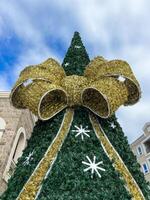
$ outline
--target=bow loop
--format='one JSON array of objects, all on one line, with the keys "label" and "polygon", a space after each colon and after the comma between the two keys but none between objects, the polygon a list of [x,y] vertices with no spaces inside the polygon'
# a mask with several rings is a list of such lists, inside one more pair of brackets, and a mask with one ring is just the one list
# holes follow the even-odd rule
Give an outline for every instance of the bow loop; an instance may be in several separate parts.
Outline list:
[{"label": "bow loop", "polygon": [[40,99],[38,106],[38,114],[39,118],[43,120],[47,120],[51,118],[62,110],[67,106],[68,99],[66,91],[65,90],[64,91],[62,87],[54,85],[50,84],[52,85],[49,85],[49,90],[44,93]]},{"label": "bow loop", "polygon": [[[34,96],[36,94],[37,96],[38,91],[42,85],[46,87],[46,85],[51,84],[51,83],[60,85],[61,80],[65,77],[65,73],[63,69],[59,64],[58,62],[53,59],[49,59],[44,62],[38,65],[26,67],[20,74],[19,78],[11,92],[11,100],[13,104],[16,108],[26,108],[26,104],[29,104],[24,100],[27,98],[28,98],[29,93],[33,92]],[[36,86],[37,84],[37,88]],[[35,88],[35,92],[34,90]]]},{"label": "bow loop", "polygon": [[128,91],[128,98],[124,105],[130,105],[134,104],[139,100],[141,92],[140,89],[140,87],[128,63],[124,61],[120,60],[116,60],[108,61],[101,57],[96,57],[95,59],[90,62],[85,71],[84,74],[88,79],[91,79],[95,81],[100,79],[103,77],[112,77],[115,79],[120,80],[118,79],[120,76],[124,78],[124,84],[126,87]]},{"label": "bow loop", "polygon": [[82,97],[82,101],[84,106],[87,107],[99,116],[103,118],[107,118],[111,116],[118,108],[126,102],[128,97],[128,93],[127,89],[124,84],[119,83],[118,81],[111,77],[104,77],[99,80],[94,82],[88,87],[83,90]]}]

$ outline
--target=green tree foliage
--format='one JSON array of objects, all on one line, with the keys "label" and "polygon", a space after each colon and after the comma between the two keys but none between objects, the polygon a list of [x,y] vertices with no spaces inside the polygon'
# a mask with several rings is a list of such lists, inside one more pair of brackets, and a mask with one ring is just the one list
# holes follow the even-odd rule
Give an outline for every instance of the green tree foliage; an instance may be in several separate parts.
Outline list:
[{"label": "green tree foliage", "polygon": [[[112,164],[109,159],[106,155],[95,134],[90,123],[88,115],[88,110],[79,108],[75,112],[74,118],[69,134],[64,143],[51,172],[50,173],[47,179],[43,182],[43,186],[40,194],[37,200],[65,200],[63,199],[72,200],[105,200],[131,200],[131,197],[126,190],[124,186],[124,182],[120,178],[119,173],[115,171]],[[100,179],[96,173],[95,173],[93,178],[91,178],[91,171],[83,172],[84,168],[89,167],[82,164],[82,160],[87,162],[86,155],[93,161],[93,157],[96,156],[96,163],[103,160],[103,164],[101,166],[107,171],[99,171],[102,177]],[[84,136],[84,140],[81,139],[81,136],[75,137],[75,133],[73,131],[75,125],[83,125],[84,129],[87,125],[90,132],[90,137]]]},{"label": "green tree foliage", "polygon": [[[99,120],[106,134],[110,141],[113,145],[121,157],[131,173],[134,178],[138,184],[142,191],[146,199],[150,199],[150,194],[149,183],[145,180],[144,175],[140,170],[140,165],[137,161],[136,157],[131,150],[126,136],[125,136],[123,131],[119,124],[115,115],[114,115],[108,119],[103,119],[99,118]],[[111,126],[112,122],[115,126],[115,128],[112,128]]]},{"label": "green tree foliage", "polygon": [[[115,169],[105,153],[100,143],[96,137],[89,120],[87,109],[79,107],[75,111],[74,119],[71,126],[68,136],[65,141],[50,172],[47,177],[43,182],[40,194],[37,198],[39,200],[128,200],[132,198],[124,187],[124,182],[120,177],[119,173]],[[9,182],[7,190],[2,197],[2,200],[15,200],[24,185],[41,159],[57,133],[61,124],[64,114],[64,110],[51,119],[45,122],[38,121],[28,142],[27,148],[24,151],[23,156],[19,159],[16,170]],[[148,184],[146,182],[134,155],[131,150],[127,140],[115,116],[113,116],[108,119],[98,119],[109,139],[124,161],[133,176],[139,185],[144,195],[146,200],[149,199],[148,195],[150,192],[148,188]],[[89,58],[78,32],[75,33],[62,65],[67,75],[77,74],[82,76],[86,66],[89,62]],[[96,173],[95,173],[92,179],[90,170],[86,172],[82,171],[87,167],[81,162],[86,160],[86,155],[92,160],[95,155],[96,157],[96,162],[103,161],[102,167],[107,171],[99,171],[102,177],[100,179]],[[75,125],[84,127],[88,126],[90,137],[85,137],[82,141],[80,136],[76,137],[73,131]],[[27,156],[33,151],[33,156],[28,165],[24,164]],[[112,122],[115,126],[113,129],[111,125]]]},{"label": "green tree foliage", "polygon": [[[27,147],[24,151],[22,156],[18,161],[14,175],[11,178],[8,183],[8,188],[7,190],[1,198],[3,200],[16,200],[17,197],[21,190],[23,186],[31,175],[38,163],[42,158],[47,149],[57,133],[63,118],[65,112],[61,112],[60,114],[49,120],[44,122],[39,120],[34,128],[31,138],[27,141]],[[30,164],[25,164],[26,158],[31,152],[33,152],[33,156],[30,160]]]},{"label": "green tree foliage", "polygon": [[81,40],[80,36],[78,32],[75,32],[74,35],[73,39],[72,39],[70,47],[69,47],[65,57],[63,61],[62,65],[67,75],[71,75],[75,74],[79,75],[83,75],[83,73],[87,64],[88,64],[90,60],[85,48]]}]

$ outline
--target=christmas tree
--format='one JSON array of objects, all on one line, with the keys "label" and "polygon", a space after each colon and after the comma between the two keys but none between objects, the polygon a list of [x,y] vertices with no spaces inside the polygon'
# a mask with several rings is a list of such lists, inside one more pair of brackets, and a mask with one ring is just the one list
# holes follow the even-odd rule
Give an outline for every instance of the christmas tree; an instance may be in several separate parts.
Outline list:
[{"label": "christmas tree", "polygon": [[13,105],[19,108],[28,108],[40,118],[37,122],[27,146],[23,153],[23,155],[18,161],[16,169],[8,184],[8,188],[1,198],[4,200],[31,200],[35,199],[42,200],[122,200],[134,199],[137,200],[150,199],[150,192],[147,181],[146,182],[134,155],[131,150],[127,140],[115,116],[114,111],[122,104],[126,105],[135,103],[140,97],[139,86],[129,66],[126,62],[120,60],[108,61],[102,57],[98,57],[90,62],[89,58],[78,32],[75,32],[73,39],[61,67],[55,60],[50,59],[36,66],[30,66],[21,72],[20,77],[13,90],[11,97]]}]

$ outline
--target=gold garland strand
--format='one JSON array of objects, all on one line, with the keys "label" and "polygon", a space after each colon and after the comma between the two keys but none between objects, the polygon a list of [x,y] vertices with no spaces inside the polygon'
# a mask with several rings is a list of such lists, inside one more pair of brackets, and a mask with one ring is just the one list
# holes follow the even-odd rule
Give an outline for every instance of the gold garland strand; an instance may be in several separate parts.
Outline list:
[{"label": "gold garland strand", "polygon": [[49,147],[47,151],[42,159],[32,174],[27,182],[24,186],[17,199],[18,200],[34,200],[40,187],[43,180],[49,168],[53,166],[52,165],[57,156],[58,152],[60,149],[63,143],[63,142],[67,135],[70,129],[71,124],[73,119],[73,115],[74,113],[73,109],[67,109],[63,120],[60,128],[57,134],[52,143]]},{"label": "gold garland strand", "polygon": [[91,122],[96,135],[100,141],[103,148],[106,153],[111,161],[113,161],[114,166],[117,171],[119,171],[119,172],[126,182],[127,189],[128,189],[130,193],[133,197],[133,200],[145,200],[144,196],[138,185],[133,177],[126,166],[121,158],[114,148],[105,134],[96,117],[92,114],[90,114],[90,120]]}]

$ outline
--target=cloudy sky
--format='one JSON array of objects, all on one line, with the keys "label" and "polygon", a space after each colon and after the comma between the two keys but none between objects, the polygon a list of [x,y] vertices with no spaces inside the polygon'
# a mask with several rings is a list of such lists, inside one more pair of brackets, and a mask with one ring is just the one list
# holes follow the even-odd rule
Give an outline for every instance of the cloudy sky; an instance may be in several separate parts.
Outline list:
[{"label": "cloudy sky", "polygon": [[63,0],[6,0],[0,0],[0,91],[9,91],[16,80],[21,69],[28,65],[40,63],[40,62],[49,57],[57,58],[61,63],[72,38],[74,31],[79,31],[91,59],[92,58],[97,55],[101,55],[108,59],[113,59],[118,58],[126,60],[131,65],[134,72],[141,85],[142,91],[142,99],[136,105],[129,107],[121,107],[117,113],[118,120],[123,128],[125,133],[128,137],[130,143],[143,133],[142,129],[145,123],[150,121],[150,49],[150,0]]}]

